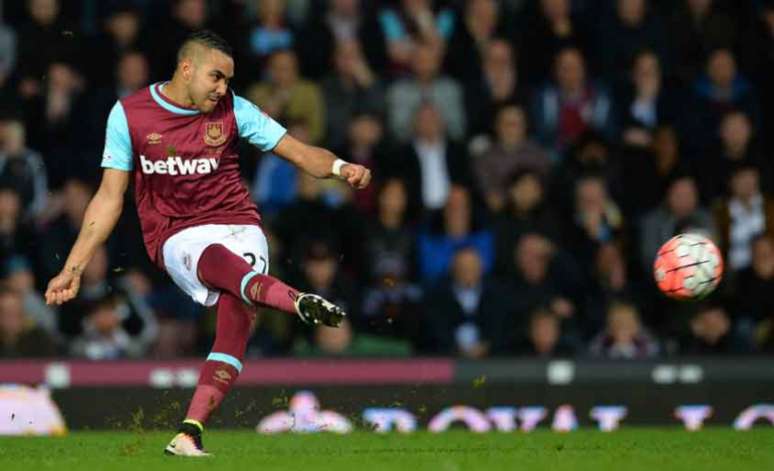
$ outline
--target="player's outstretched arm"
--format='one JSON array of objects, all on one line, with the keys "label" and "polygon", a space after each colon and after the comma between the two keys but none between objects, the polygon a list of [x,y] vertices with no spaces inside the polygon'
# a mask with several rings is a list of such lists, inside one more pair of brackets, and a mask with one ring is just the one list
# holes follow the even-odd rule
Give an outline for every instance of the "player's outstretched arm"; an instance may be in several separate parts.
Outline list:
[{"label": "player's outstretched arm", "polygon": [[79,291],[81,273],[92,257],[95,251],[107,238],[115,226],[123,208],[124,196],[129,180],[129,172],[109,168],[104,171],[102,181],[98,190],[87,207],[79,235],[65,263],[63,270],[49,282],[45,295],[46,303],[59,305],[74,298]]},{"label": "player's outstretched arm", "polygon": [[323,148],[308,145],[286,134],[279,141],[273,152],[281,157],[286,159],[313,176],[321,178],[337,177],[347,181],[352,188],[361,189],[367,187],[371,179],[370,170],[363,166],[338,160],[333,153]]}]

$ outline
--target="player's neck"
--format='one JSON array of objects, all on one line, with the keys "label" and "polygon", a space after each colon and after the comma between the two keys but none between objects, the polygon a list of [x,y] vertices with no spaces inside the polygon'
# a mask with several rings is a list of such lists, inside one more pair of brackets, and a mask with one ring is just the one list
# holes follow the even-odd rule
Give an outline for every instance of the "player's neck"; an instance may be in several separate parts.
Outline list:
[{"label": "player's neck", "polygon": [[173,77],[172,80],[163,84],[159,88],[159,92],[171,101],[187,108],[194,108],[195,105],[188,95],[183,84],[178,81]]}]

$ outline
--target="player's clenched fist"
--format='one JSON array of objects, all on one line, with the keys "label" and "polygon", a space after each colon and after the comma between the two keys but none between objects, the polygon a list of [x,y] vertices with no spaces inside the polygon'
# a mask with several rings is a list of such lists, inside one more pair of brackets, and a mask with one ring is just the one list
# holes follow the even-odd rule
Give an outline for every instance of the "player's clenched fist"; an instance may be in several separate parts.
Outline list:
[{"label": "player's clenched fist", "polygon": [[362,189],[368,186],[371,179],[371,173],[369,169],[360,165],[348,163],[341,168],[341,177],[347,181],[349,185],[357,189]]},{"label": "player's clenched fist", "polygon": [[80,274],[63,271],[49,282],[45,295],[46,304],[53,304],[60,305],[74,298],[78,293],[80,285]]}]

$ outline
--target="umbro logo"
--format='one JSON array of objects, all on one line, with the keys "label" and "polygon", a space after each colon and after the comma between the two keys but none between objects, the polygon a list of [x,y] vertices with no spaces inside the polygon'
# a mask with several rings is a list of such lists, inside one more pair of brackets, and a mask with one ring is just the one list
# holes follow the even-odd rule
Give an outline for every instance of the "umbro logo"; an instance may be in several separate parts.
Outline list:
[{"label": "umbro logo", "polygon": [[224,369],[219,369],[214,372],[213,378],[214,380],[224,384],[228,384],[232,378],[232,376],[229,372]]},{"label": "umbro logo", "polygon": [[158,133],[154,132],[146,136],[147,144],[153,145],[161,143],[162,135]]}]

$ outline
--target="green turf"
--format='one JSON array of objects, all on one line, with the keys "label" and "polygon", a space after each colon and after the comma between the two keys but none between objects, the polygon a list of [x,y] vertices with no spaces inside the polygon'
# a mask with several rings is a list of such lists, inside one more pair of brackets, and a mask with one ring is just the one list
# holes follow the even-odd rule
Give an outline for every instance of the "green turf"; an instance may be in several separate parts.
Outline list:
[{"label": "green turf", "polygon": [[329,435],[293,435],[261,436],[248,431],[209,431],[205,443],[216,456],[203,462],[162,456],[161,451],[171,437],[170,433],[148,432],[76,432],[62,438],[0,438],[0,470],[129,470],[140,471],[189,469],[282,470],[347,470],[370,471],[394,469],[404,471],[435,470],[563,470],[624,471],[710,470],[757,471],[774,470],[774,428],[762,427],[749,432],[738,432],[728,429],[713,429],[690,433],[676,429],[624,429],[614,433],[585,430],[562,434],[548,432],[476,434],[460,431],[435,434],[420,432],[408,435],[360,432],[344,436]]}]

